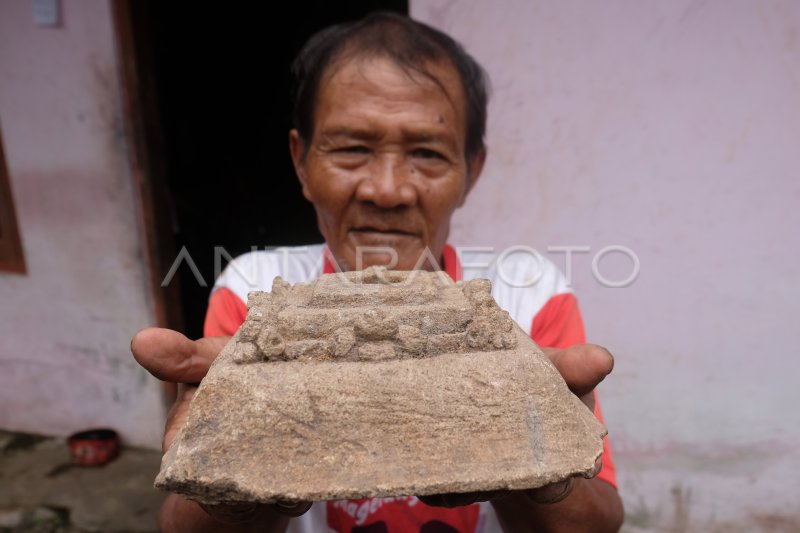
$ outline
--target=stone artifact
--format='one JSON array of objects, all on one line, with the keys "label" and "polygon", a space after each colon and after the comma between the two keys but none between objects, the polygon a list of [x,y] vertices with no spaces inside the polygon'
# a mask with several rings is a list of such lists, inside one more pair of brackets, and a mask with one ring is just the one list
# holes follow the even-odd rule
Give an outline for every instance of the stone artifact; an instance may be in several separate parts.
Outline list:
[{"label": "stone artifact", "polygon": [[156,486],[207,504],[288,500],[310,501],[383,496],[416,495],[533,488],[577,475],[590,475],[602,450],[603,427],[571,391],[545,355],[495,302],[487,279],[455,283],[444,273],[386,271],[379,267],[363,271],[324,275],[312,283],[291,285],[276,277],[271,292],[250,292],[247,319],[215,361],[192,401],[186,423],[164,457]]}]

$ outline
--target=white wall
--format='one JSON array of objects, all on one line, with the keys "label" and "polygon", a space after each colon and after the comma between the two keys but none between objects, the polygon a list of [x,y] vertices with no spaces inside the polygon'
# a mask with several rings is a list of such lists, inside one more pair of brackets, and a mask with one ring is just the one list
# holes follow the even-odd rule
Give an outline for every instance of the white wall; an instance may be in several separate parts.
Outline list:
[{"label": "white wall", "polygon": [[[489,159],[484,176],[455,222],[451,241],[465,245],[532,245],[544,252],[551,245],[588,245],[593,252],[574,256],[573,285],[581,301],[590,340],[608,346],[618,358],[615,371],[600,390],[612,439],[630,531],[800,531],[800,432],[797,385],[800,372],[800,255],[797,251],[800,222],[800,2],[730,0],[643,2],[639,0],[479,1],[412,0],[412,15],[454,35],[490,72],[494,88],[488,136]],[[642,263],[639,278],[627,288],[605,288],[592,277],[591,257],[606,245],[630,246]],[[630,261],[618,253],[601,261],[601,273],[614,280],[631,273]],[[545,254],[564,267],[564,254]]]},{"label": "white wall", "polygon": [[27,276],[0,273],[0,428],[58,435],[101,425],[118,429],[128,444],[159,446],[163,422],[160,385],[137,366],[130,354],[129,343],[133,333],[154,320],[149,301],[121,112],[121,100],[112,24],[108,2],[63,2],[63,26],[59,28],[36,28],[32,18],[32,1],[5,0],[0,7],[0,124],[28,269]]}]

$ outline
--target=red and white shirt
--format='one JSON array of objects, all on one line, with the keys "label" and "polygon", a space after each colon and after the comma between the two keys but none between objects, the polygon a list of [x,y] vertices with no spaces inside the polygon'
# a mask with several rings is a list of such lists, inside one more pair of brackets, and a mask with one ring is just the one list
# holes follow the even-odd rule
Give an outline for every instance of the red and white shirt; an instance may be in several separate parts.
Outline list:
[{"label": "red and white shirt", "polygon": [[[530,253],[498,256],[487,253],[472,255],[469,263],[462,264],[455,249],[449,245],[444,249],[442,267],[455,281],[482,278],[492,280],[492,296],[540,346],[563,348],[586,342],[583,324],[576,299],[559,269],[544,257]],[[288,533],[489,533],[502,531],[490,503],[481,503],[450,509],[427,506],[414,496],[316,502],[305,515],[291,521]],[[322,274],[336,272],[336,267],[324,245],[310,245],[246,253],[229,263],[216,282],[211,294],[204,327],[205,336],[233,335],[245,319],[247,294],[255,290],[271,290],[273,279],[279,275],[289,283],[308,282]],[[616,475],[607,437],[604,443],[603,468],[598,477],[616,487]],[[601,422],[603,418],[598,402],[594,413]]]}]

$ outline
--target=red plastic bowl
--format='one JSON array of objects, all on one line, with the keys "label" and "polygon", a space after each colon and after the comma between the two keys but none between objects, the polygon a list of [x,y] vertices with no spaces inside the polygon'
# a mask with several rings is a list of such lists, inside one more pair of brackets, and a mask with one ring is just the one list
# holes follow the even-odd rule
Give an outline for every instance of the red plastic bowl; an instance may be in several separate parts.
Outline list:
[{"label": "red plastic bowl", "polygon": [[117,434],[114,430],[108,429],[94,429],[77,433],[69,437],[68,442],[73,464],[80,466],[101,466],[106,464],[118,456],[119,448],[119,439]]}]

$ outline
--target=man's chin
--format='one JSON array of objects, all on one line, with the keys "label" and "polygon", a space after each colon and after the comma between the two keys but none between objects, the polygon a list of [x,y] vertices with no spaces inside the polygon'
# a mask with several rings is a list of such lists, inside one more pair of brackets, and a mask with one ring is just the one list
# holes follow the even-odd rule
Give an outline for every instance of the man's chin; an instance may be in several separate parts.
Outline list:
[{"label": "man's chin", "polygon": [[[373,266],[385,266],[390,269],[397,270],[412,270],[416,268],[430,270],[435,269],[430,264],[435,256],[417,237],[407,238],[374,239],[364,240],[359,239],[355,242],[350,242],[345,253],[340,256],[342,264],[340,266],[349,270],[359,270]],[[438,262],[438,258],[434,261]]]},{"label": "man's chin", "polygon": [[420,235],[414,233],[404,232],[390,232],[358,230],[350,230],[347,237],[347,241],[353,248],[364,247],[383,247],[394,248],[399,250],[404,249],[424,247],[423,240]]}]

